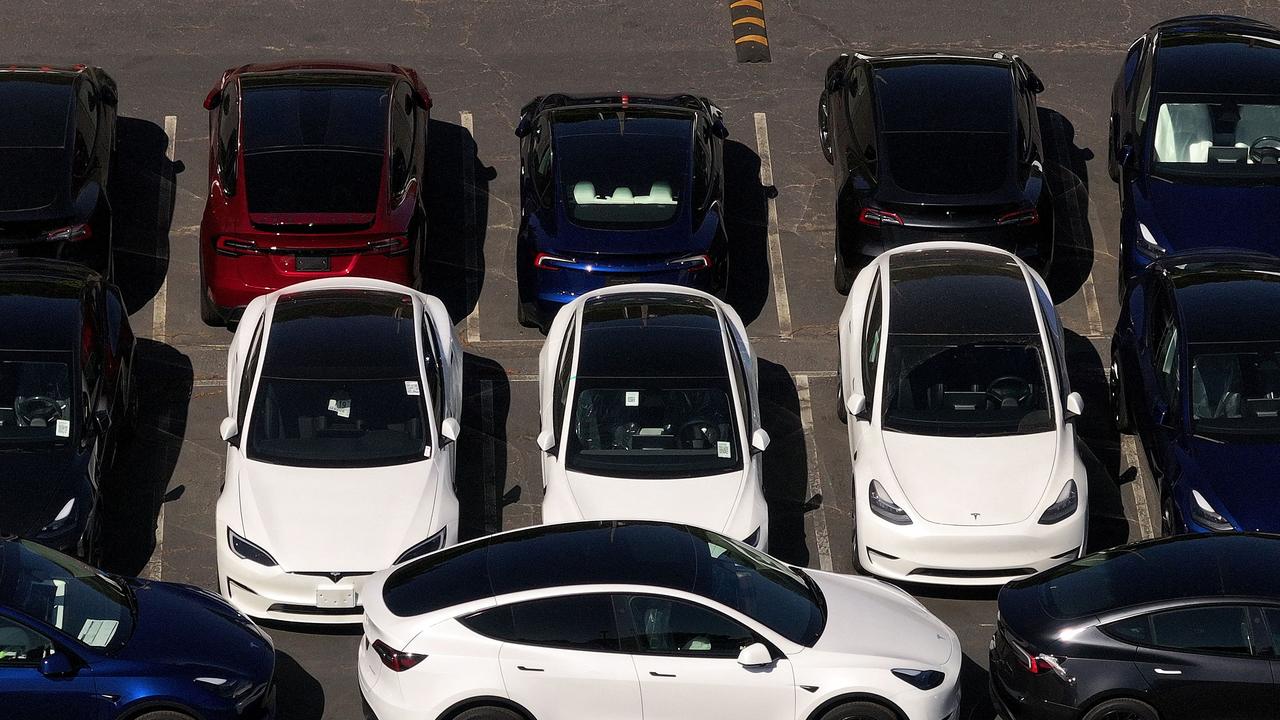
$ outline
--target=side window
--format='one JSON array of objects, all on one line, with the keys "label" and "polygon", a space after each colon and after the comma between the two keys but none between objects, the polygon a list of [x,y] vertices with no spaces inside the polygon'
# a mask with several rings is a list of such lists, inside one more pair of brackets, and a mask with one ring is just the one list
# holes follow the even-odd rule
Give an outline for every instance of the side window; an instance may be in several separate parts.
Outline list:
[{"label": "side window", "polygon": [[693,150],[694,154],[693,167],[693,200],[699,209],[706,207],[711,186],[711,176],[712,172],[710,159],[711,153],[708,144],[708,136],[704,123],[698,122],[698,129],[693,140]]},{"label": "side window", "polygon": [[1155,57],[1153,53],[1146,58],[1142,66],[1135,94],[1134,109],[1135,107],[1134,130],[1138,135],[1142,134],[1149,114]]},{"label": "side window", "polygon": [[1124,78],[1126,95],[1132,90],[1132,86],[1136,79],[1136,73],[1145,45],[1146,38],[1144,36],[1135,41],[1128,50],[1124,64],[1122,77]]},{"label": "side window", "polygon": [[[730,351],[733,355],[731,365],[737,387],[738,400],[743,416],[748,424],[752,422],[754,415],[748,386],[749,376],[742,365],[742,358],[748,356],[746,349],[736,330],[730,326],[726,320],[730,342]],[[748,435],[752,432],[749,428]]]},{"label": "side window", "polygon": [[1029,92],[1025,88],[1021,72],[1018,72],[1018,80],[1015,84],[1015,102],[1017,114],[1018,147],[1021,159],[1025,161],[1029,160],[1031,156],[1032,117],[1034,116],[1034,109]]},{"label": "side window", "polygon": [[224,91],[222,100],[218,107],[219,118],[218,153],[218,168],[219,180],[225,195],[231,196],[236,192],[238,155],[239,149],[239,125],[240,121],[238,84],[233,81]]},{"label": "side window", "polygon": [[730,618],[703,606],[675,599],[646,595],[618,596],[624,620],[623,633],[637,653],[644,654],[710,658],[736,658],[743,647],[758,641],[754,633],[744,626]]},{"label": "side window", "polygon": [[553,418],[553,425],[556,441],[559,442],[566,408],[568,404],[568,393],[572,377],[576,332],[576,323],[571,322],[567,331],[564,349],[557,369],[554,389]]},{"label": "side window", "polygon": [[53,652],[52,644],[47,638],[5,617],[0,617],[0,667],[27,665],[34,665]]},{"label": "side window", "polygon": [[1140,615],[1110,623],[1099,628],[1105,633],[1117,639],[1139,645],[1151,645],[1151,638],[1150,619],[1148,615]]},{"label": "side window", "polygon": [[407,84],[399,83],[395,89],[390,111],[391,146],[390,169],[390,186],[393,197],[402,194],[412,174],[412,161],[414,149],[415,121],[414,101]]},{"label": "side window", "polygon": [[1189,608],[1156,613],[1151,616],[1151,644],[1158,646],[1185,650],[1249,655],[1253,653],[1252,627],[1246,608],[1235,606],[1214,606]]},{"label": "side window", "polygon": [[99,347],[101,327],[101,316],[102,310],[95,292],[91,287],[85,294],[82,302],[81,367],[84,375],[86,387],[90,389],[95,388],[102,373],[102,355]]},{"label": "side window", "polygon": [[551,125],[544,116],[538,120],[535,129],[532,154],[533,166],[531,170],[535,190],[544,203],[549,201],[549,193],[553,175],[552,168],[553,154]]},{"label": "side window", "polygon": [[1274,608],[1263,608],[1262,613],[1269,630],[1271,640],[1270,645],[1273,658],[1280,655],[1280,609]]},{"label": "side window", "polygon": [[73,154],[73,171],[76,177],[83,178],[88,174],[92,166],[94,144],[96,139],[97,119],[97,98],[95,90],[88,81],[81,80],[77,85],[76,120]]},{"label": "side window", "polygon": [[1178,358],[1177,347],[1178,329],[1171,317],[1166,323],[1159,342],[1156,353],[1156,365],[1155,369],[1161,395],[1168,405],[1172,405],[1175,398],[1178,381]]},{"label": "side window", "polygon": [[439,341],[428,320],[424,317],[424,321],[422,331],[425,342],[424,353],[424,365],[427,388],[434,418],[435,427],[439,430],[445,416],[445,406],[444,397],[445,387],[441,349]]},{"label": "side window", "polygon": [[240,381],[237,414],[237,420],[243,430],[247,419],[248,405],[259,361],[264,323],[264,320],[260,319],[249,347],[248,356],[243,376]]},{"label": "side window", "polygon": [[856,87],[851,86],[852,97],[849,104],[850,122],[854,138],[854,148],[860,155],[860,160],[865,166],[870,177],[875,177],[877,151],[874,118],[874,106],[871,89],[871,77],[864,67],[856,67],[849,80],[856,83]]},{"label": "side window", "polygon": [[1057,378],[1060,393],[1064,396],[1070,391],[1070,384],[1066,366],[1065,350],[1062,337],[1060,320],[1052,300],[1037,283],[1035,287],[1037,297],[1054,357],[1052,361]]},{"label": "side window", "polygon": [[462,624],[477,633],[503,642],[595,652],[619,652],[620,642],[612,601],[608,594],[586,594],[540,599],[497,607],[460,619]]},{"label": "side window", "polygon": [[869,303],[865,325],[865,332],[862,342],[863,395],[867,396],[868,410],[875,395],[875,387],[879,357],[881,348],[882,318],[882,304],[880,292],[880,278],[878,274],[873,281],[872,296]]}]

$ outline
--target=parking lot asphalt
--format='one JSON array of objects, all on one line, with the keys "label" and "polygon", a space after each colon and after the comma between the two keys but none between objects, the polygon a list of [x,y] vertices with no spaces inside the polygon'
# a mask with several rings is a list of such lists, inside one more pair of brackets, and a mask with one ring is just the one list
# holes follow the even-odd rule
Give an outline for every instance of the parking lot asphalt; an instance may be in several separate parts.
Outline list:
[{"label": "parking lot asphalt", "polygon": [[[760,361],[764,425],[773,437],[764,468],[775,554],[792,563],[852,573],[850,466],[844,427],[835,420],[835,324],[844,300],[832,290],[833,179],[817,147],[815,118],[823,71],[841,50],[1005,50],[1022,54],[1047,85],[1039,101],[1057,213],[1058,260],[1048,281],[1066,328],[1071,382],[1086,400],[1078,426],[1090,455],[1091,548],[1103,548],[1160,531],[1151,488],[1132,438],[1120,438],[1109,418],[1105,372],[1116,309],[1117,195],[1105,167],[1109,90],[1128,42],[1157,20],[1192,12],[1232,12],[1280,23],[1280,5],[1245,3],[1207,7],[1179,1],[1049,3],[765,0],[771,63],[738,64],[727,0],[620,3],[591,0],[450,0],[183,3],[128,0],[92,4],[53,0],[7,15],[6,50],[12,62],[98,64],[113,74],[120,87],[117,269],[139,344],[143,426],[112,479],[107,564],[111,570],[215,588],[213,507],[222,481],[225,351],[231,333],[202,325],[198,311],[197,236],[205,196],[208,123],[200,102],[225,68],[248,62],[298,57],[385,60],[415,67],[435,99],[429,139],[431,238],[427,288],[447,302],[466,348],[466,398],[459,465],[464,538],[538,522],[542,489],[537,458],[536,364],[542,336],[515,323],[514,235],[518,220],[516,112],[529,97],[553,91],[696,92],[721,104],[732,136],[725,149],[733,264],[730,298],[743,317]],[[359,718],[354,662],[358,633],[270,627],[280,653],[280,718]],[[994,715],[986,696],[987,645],[995,617],[994,592],[908,587],[960,634],[965,650],[963,719]]]}]

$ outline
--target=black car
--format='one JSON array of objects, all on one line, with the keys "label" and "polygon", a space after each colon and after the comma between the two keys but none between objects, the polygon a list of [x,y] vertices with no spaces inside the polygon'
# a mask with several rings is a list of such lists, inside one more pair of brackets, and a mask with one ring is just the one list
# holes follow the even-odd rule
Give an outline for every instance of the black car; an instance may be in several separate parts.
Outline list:
[{"label": "black car", "polygon": [[627,95],[575,96],[556,94],[536,98],[523,108],[515,133],[521,140],[521,226],[517,237],[518,319],[525,326],[546,328],[560,307],[584,293],[604,286],[635,282],[671,283],[723,295],[729,259],[724,219],[723,139],[727,136],[720,109],[705,98],[693,96],[645,97]]},{"label": "black car", "polygon": [[102,523],[101,487],[122,438],[134,421],[136,396],[131,378],[135,341],[119,291],[92,270],[70,262],[38,259],[13,259],[0,262],[0,374],[0,533],[26,537],[61,551],[72,552],[92,562],[98,561]]},{"label": "black car", "polygon": [[0,257],[21,255],[72,260],[87,264],[110,278],[112,270],[112,211],[107,188],[115,154],[118,94],[115,81],[100,68],[81,65],[64,68],[10,65],[0,70],[0,192]]},{"label": "black car", "polygon": [[857,271],[885,249],[928,240],[960,240],[990,244],[1015,253],[1043,272],[1051,262],[1053,247],[1052,199],[1044,177],[1042,142],[1035,97],[1044,85],[1020,57],[997,53],[987,58],[930,54],[872,56],[843,54],[829,66],[817,114],[822,152],[835,168],[837,235],[834,264],[836,290],[846,294]]},{"label": "black car", "polygon": [[1005,719],[1162,720],[1271,720],[1280,715],[1280,667],[1280,535],[1250,534],[1186,535],[1128,545],[1091,555],[1007,585],[999,592],[997,629],[991,644],[989,669],[993,701]]}]

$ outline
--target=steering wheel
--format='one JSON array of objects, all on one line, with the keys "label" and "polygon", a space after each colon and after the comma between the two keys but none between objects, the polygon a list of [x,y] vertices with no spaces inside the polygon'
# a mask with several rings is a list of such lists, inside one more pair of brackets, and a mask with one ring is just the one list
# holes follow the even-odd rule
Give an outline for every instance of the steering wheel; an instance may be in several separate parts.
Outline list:
[{"label": "steering wheel", "polygon": [[1019,406],[1032,396],[1032,386],[1023,378],[1011,375],[1006,375],[998,378],[991,382],[986,390],[986,398],[998,408],[1013,405]]},{"label": "steering wheel", "polygon": [[1267,135],[1259,138],[1253,142],[1249,149],[1249,157],[1254,163],[1263,164],[1275,164],[1280,161],[1280,137]]},{"label": "steering wheel", "polygon": [[46,423],[61,414],[62,406],[56,399],[46,396],[34,396],[18,399],[15,403],[15,413],[20,425],[31,426],[33,421],[40,421]]},{"label": "steering wheel", "polygon": [[716,425],[702,418],[695,418],[682,424],[677,433],[677,438],[682,445],[691,445],[696,442],[705,441],[710,445],[714,445],[718,439],[718,430]]}]

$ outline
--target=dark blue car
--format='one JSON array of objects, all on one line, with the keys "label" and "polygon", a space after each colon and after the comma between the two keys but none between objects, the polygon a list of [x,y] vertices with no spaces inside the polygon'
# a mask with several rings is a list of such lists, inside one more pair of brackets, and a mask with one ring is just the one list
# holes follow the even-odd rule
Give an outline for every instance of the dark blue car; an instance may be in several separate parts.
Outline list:
[{"label": "dark blue car", "polygon": [[103,574],[74,559],[29,541],[0,538],[0,716],[8,720],[47,720],[51,718],[85,720],[264,720],[274,716],[274,648],[268,635],[214,594],[191,586],[146,581]]},{"label": "dark blue car", "polygon": [[1280,532],[1280,485],[1274,476],[1280,463],[1280,259],[1256,253],[1205,250],[1157,259],[1130,284],[1112,344],[1112,395],[1118,429],[1138,434],[1160,491],[1164,533],[1238,531]]},{"label": "dark blue car", "polygon": [[521,143],[521,225],[517,239],[518,317],[520,324],[545,330],[560,307],[586,292],[610,285],[638,282],[671,283],[723,295],[727,276],[728,244],[724,224],[723,138],[728,136],[719,109],[707,99],[688,95],[661,98],[629,96],[575,97],[559,94],[537,97],[523,108],[516,131]]},{"label": "dark blue car", "polygon": [[1122,207],[1119,275],[1121,288],[1145,266],[1165,253],[1214,246],[1223,246],[1268,252],[1280,251],[1280,238],[1274,230],[1274,212],[1280,204],[1280,29],[1249,19],[1218,16],[1191,16],[1158,23],[1131,45],[1113,91],[1110,123],[1109,172],[1119,182]]}]

